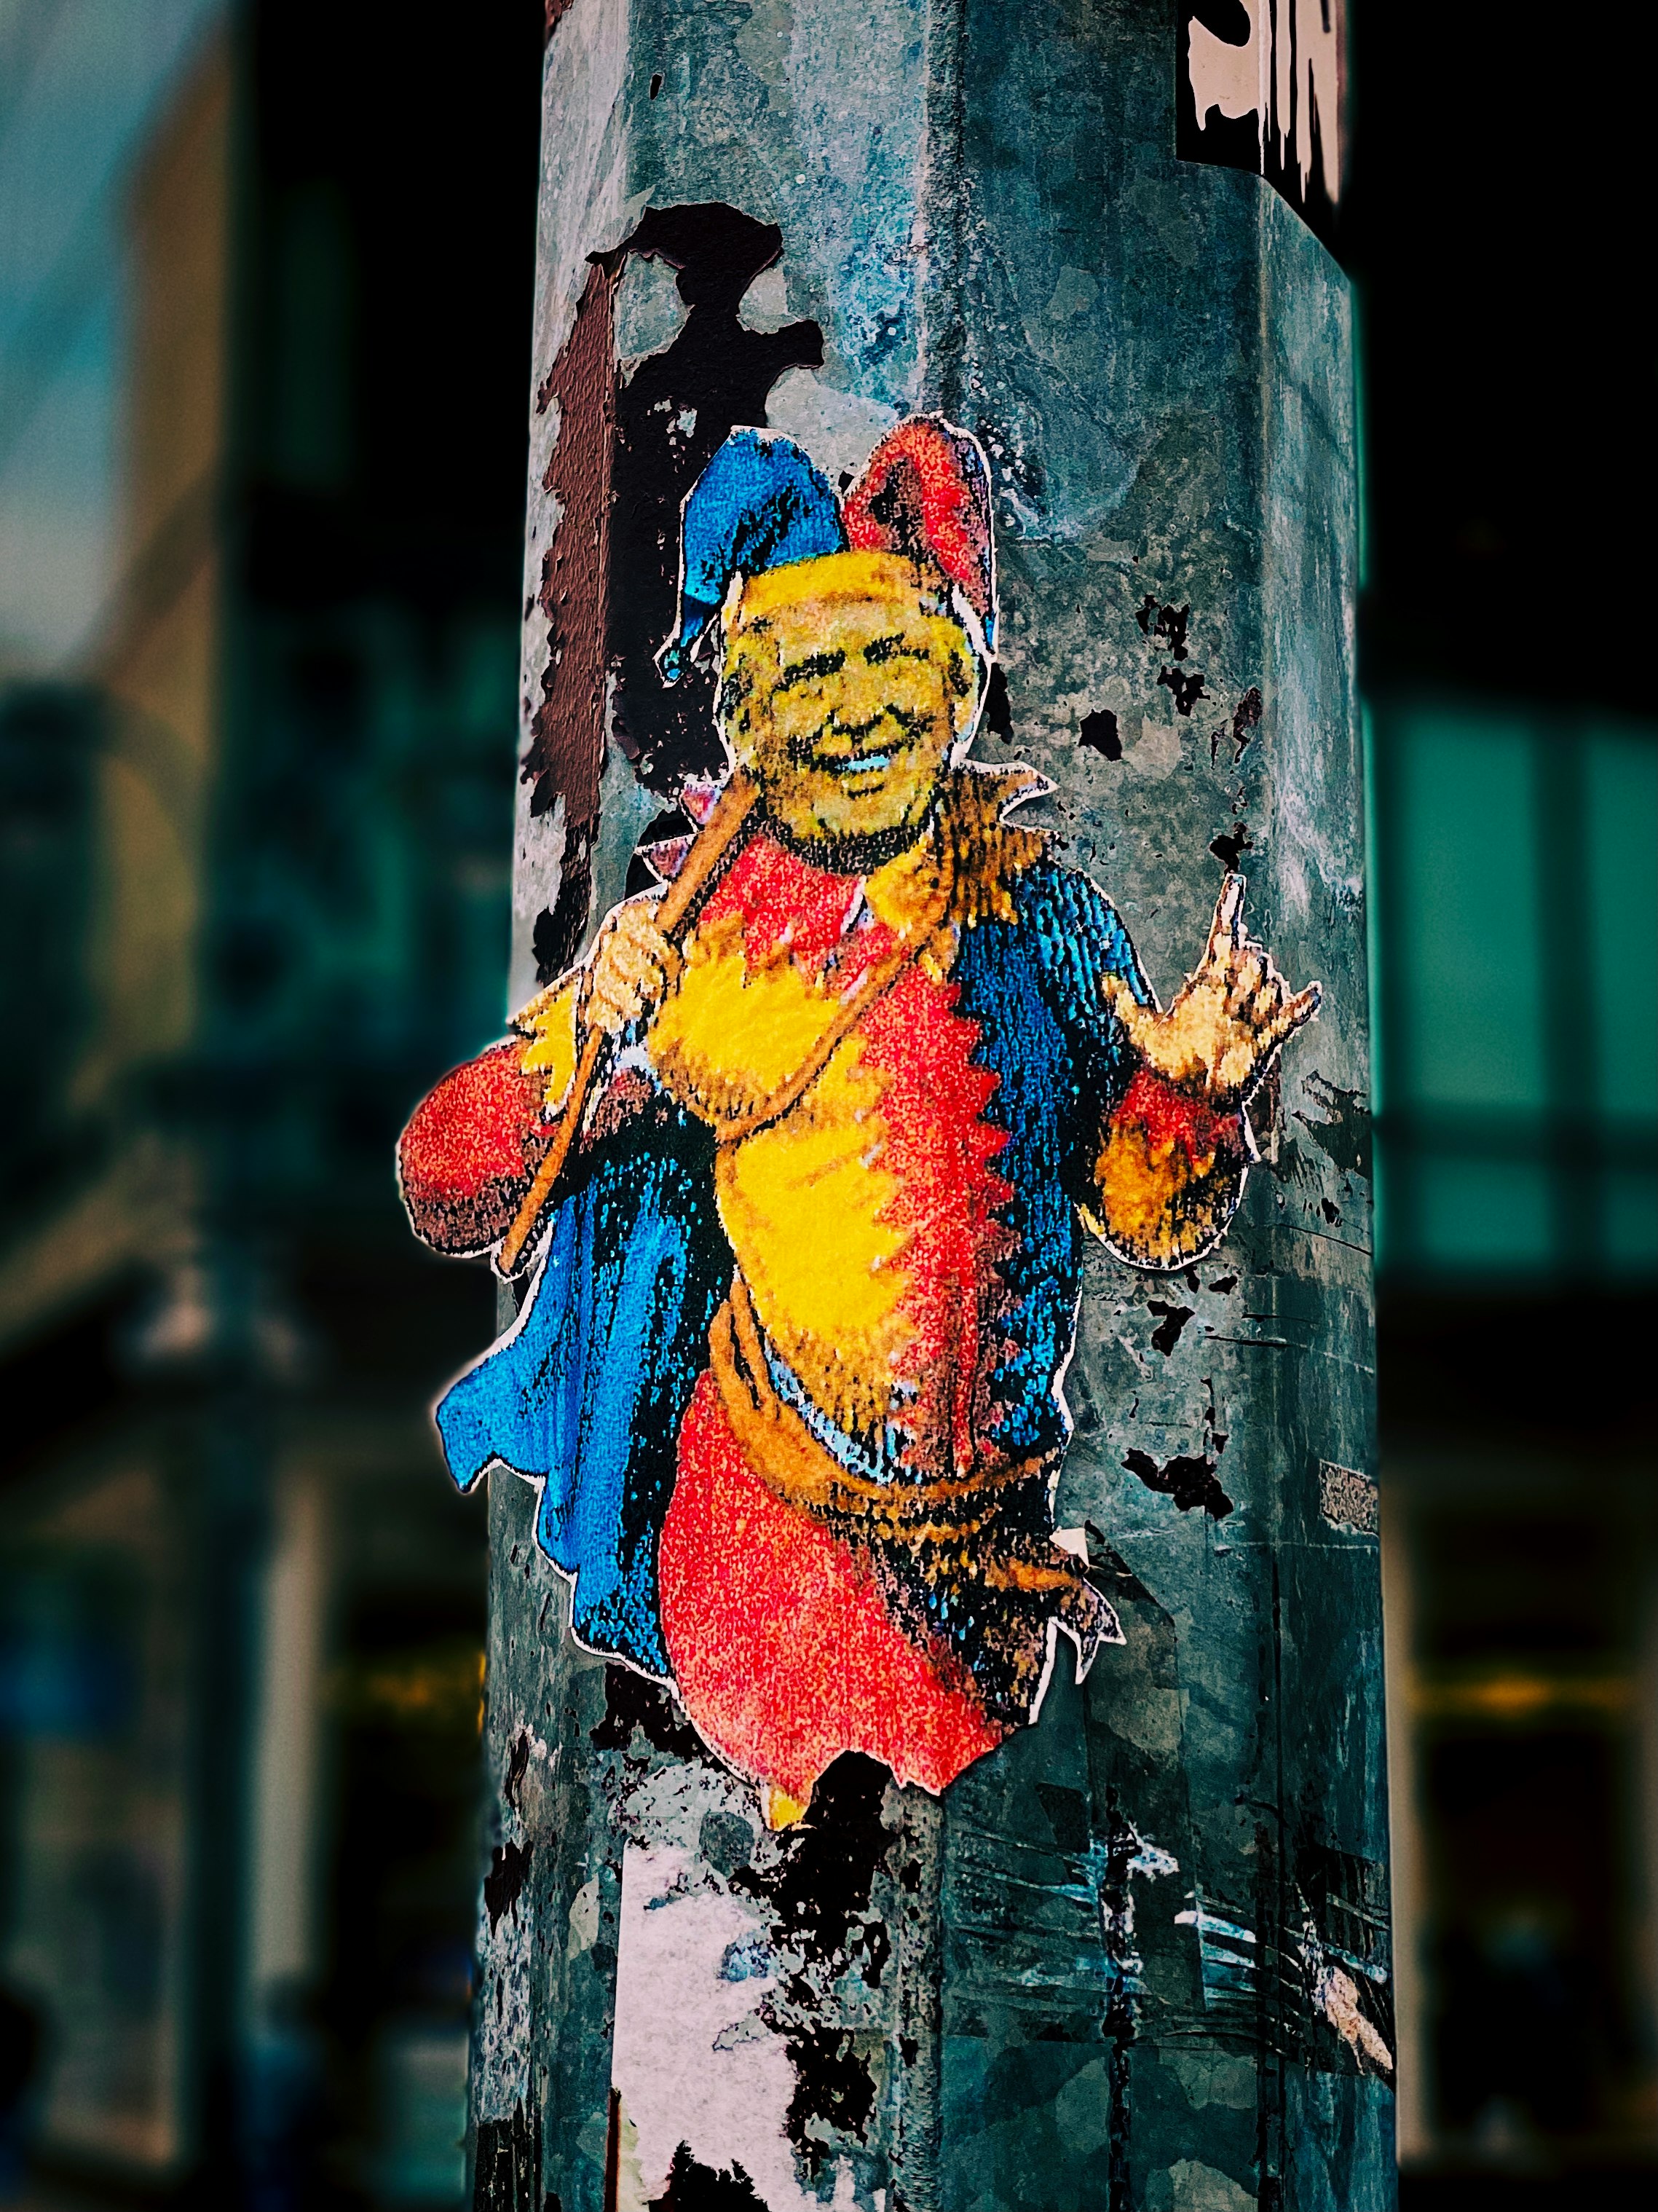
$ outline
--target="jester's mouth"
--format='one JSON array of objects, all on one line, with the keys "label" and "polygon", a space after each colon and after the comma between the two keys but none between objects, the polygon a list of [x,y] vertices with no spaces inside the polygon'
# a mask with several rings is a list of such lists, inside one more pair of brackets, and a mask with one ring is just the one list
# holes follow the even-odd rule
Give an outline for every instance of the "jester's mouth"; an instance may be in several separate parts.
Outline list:
[{"label": "jester's mouth", "polygon": [[[788,750],[796,766],[830,775],[848,782],[865,775],[879,775],[891,768],[898,756],[927,734],[931,717],[890,705],[860,724],[847,724],[832,715],[814,732],[793,741]],[[893,743],[893,725],[896,726],[897,743]]]}]

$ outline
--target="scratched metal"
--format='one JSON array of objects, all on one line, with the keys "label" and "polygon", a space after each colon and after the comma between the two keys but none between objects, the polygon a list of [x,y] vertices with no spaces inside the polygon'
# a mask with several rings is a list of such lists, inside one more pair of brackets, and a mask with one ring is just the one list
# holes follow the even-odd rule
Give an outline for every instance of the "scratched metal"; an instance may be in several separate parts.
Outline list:
[{"label": "scratched metal", "polygon": [[[824,365],[779,380],[769,419],[856,461],[898,413],[935,407],[977,431],[996,476],[1010,738],[981,744],[1035,763],[1055,781],[1048,821],[1122,910],[1165,998],[1199,948],[1224,859],[1248,874],[1250,918],[1293,981],[1323,981],[1322,1018],[1291,1042],[1256,1115],[1264,1158],[1221,1249],[1172,1280],[1092,1257],[1067,1395],[1077,1419],[1057,1518],[1086,1527],[1128,1636],[1077,1686],[1057,1668],[1039,1726],[969,1770],[938,1804],[853,1762],[815,1838],[764,1836],[749,1794],[702,1756],[667,1697],[568,1646],[560,1581],[533,1549],[531,1492],[496,1478],[488,1744],[494,1776],[472,2088],[477,2204],[580,2212],[630,2200],[610,2106],[624,1875],[647,1884],[685,1854],[678,1898],[749,1929],[721,1970],[771,1992],[741,2031],[793,2069],[786,2200],[932,2211],[1381,2212],[1394,2203],[1378,1560],[1368,1519],[1324,1512],[1333,1468],[1360,1494],[1374,1459],[1363,887],[1352,633],[1357,532],[1350,294],[1325,252],[1260,179],[1175,159],[1173,16],[1158,0],[570,0],[549,40],[534,390],[554,390],[595,252],[616,246],[647,208],[716,201],[783,228],[784,255],[744,303],[756,328],[808,318],[822,327]],[[527,750],[550,653],[543,562],[559,528],[560,408],[533,414],[524,672]],[[514,998],[535,988],[535,925],[556,905],[568,827],[560,804],[531,815],[526,786],[515,875]],[[657,805],[610,757],[591,854],[590,921],[621,894],[633,846]],[[617,347],[631,356],[669,343],[682,310],[647,264],[618,278]]]}]

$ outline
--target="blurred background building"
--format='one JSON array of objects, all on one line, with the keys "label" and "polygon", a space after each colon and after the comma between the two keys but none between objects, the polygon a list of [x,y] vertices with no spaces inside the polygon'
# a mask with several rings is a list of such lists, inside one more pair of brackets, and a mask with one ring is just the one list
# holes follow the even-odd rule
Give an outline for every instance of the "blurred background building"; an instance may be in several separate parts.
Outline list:
[{"label": "blurred background building", "polygon": [[510,5],[395,33],[379,11],[299,0],[5,0],[0,9],[0,1340],[8,1446],[0,1599],[0,1982],[40,2022],[29,2130],[48,2169],[232,2203],[234,2166],[259,2204],[451,2204],[459,2195],[484,1595],[482,1516],[450,1493],[426,1415],[435,1390],[493,1330],[486,1275],[425,1261],[401,1221],[391,1149],[411,1098],[499,1030],[507,951],[525,405],[538,134],[541,10]]},{"label": "blurred background building", "polygon": [[1425,17],[1353,0],[1354,161],[1347,243],[1363,307],[1367,543],[1359,650],[1370,734],[1383,1568],[1388,1625],[1401,2155],[1418,2204],[1645,2203],[1658,2177],[1658,1467],[1649,1413],[1658,1288],[1658,727],[1642,640],[1655,589],[1651,374],[1616,335],[1619,300],[1649,222],[1652,188],[1635,135],[1609,128],[1589,158],[1540,120],[1604,112],[1607,70],[1642,18],[1617,3],[1565,52],[1550,44],[1540,11],[1500,11],[1457,0]]},{"label": "blurred background building", "polygon": [[[0,2185],[282,2206],[457,2204],[476,1860],[475,1788],[484,1592],[482,1513],[448,1495],[425,1408],[494,1326],[487,1275],[426,1261],[404,1230],[390,1177],[391,1140],[411,1099],[499,1029],[507,945],[542,6],[380,13],[340,0],[0,0]],[[1285,1127],[1282,1147],[1376,1128],[1401,2103],[1407,2202],[1614,2202],[1658,2174],[1658,1491],[1649,1414],[1658,1272],[1658,730],[1642,658],[1653,588],[1651,374],[1631,326],[1643,198],[1631,135],[1599,127],[1625,7],[1579,46],[1537,46],[1465,0],[1423,21],[1355,0],[1356,164],[1345,222],[1363,307],[1368,532],[1361,644],[1371,761],[1376,1095],[1332,1124]]]}]

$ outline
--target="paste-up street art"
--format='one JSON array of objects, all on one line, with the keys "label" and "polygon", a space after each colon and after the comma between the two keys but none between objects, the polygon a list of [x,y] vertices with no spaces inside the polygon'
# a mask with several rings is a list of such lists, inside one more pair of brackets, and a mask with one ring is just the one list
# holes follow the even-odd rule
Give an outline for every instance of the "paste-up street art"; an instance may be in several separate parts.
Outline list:
[{"label": "paste-up street art", "polygon": [[684,829],[647,851],[659,881],[605,916],[592,948],[520,1011],[508,1039],[443,1080],[401,1139],[402,1191],[418,1235],[446,1254],[486,1255],[525,1291],[515,1325],[443,1398],[436,1414],[452,1475],[464,1489],[498,1466],[539,1485],[538,1541],[571,1583],[571,1629],[582,1644],[668,1686],[704,1745],[755,1787],[768,1827],[798,1824],[831,1764],[854,1751],[934,1794],[1037,1716],[1062,1632],[1081,1672],[1122,1632],[1081,1547],[1054,1528],[1054,1494],[1071,1426],[1064,1394],[1088,1238],[1140,1270],[1186,1269],[1226,1232],[1253,1158],[1245,1101],[1320,1000],[1317,983],[1293,991],[1246,926],[1243,877],[1220,876],[1212,928],[1180,990],[1162,1007],[1103,888],[1062,861],[1019,808],[1045,787],[1031,770],[972,757],[996,662],[997,597],[989,471],[975,440],[936,416],[901,421],[840,488],[786,435],[740,426],[724,437],[683,498],[677,619],[659,646],[663,680],[705,687],[716,775],[687,776],[677,793]]}]

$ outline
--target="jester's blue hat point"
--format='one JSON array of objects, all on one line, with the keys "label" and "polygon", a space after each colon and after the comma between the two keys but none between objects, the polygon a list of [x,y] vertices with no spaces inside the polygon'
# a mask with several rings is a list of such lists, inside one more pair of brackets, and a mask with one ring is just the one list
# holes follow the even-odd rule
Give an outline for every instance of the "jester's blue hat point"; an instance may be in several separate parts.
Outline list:
[{"label": "jester's blue hat point", "polygon": [[684,501],[679,625],[659,657],[665,679],[672,684],[684,672],[697,642],[721,608],[732,578],[848,550],[848,538],[839,502],[827,478],[797,443],[782,434],[745,428],[732,432],[717,450]]},{"label": "jester's blue hat point", "polygon": [[782,434],[748,428],[734,430],[717,450],[683,502],[679,626],[659,658],[666,682],[677,682],[723,606],[734,580],[853,550],[898,554],[937,574],[953,591],[987,659],[993,647],[995,616],[994,560],[987,467],[976,439],[938,417],[920,415],[898,424],[882,439],[843,505],[823,473],[799,444]]}]

